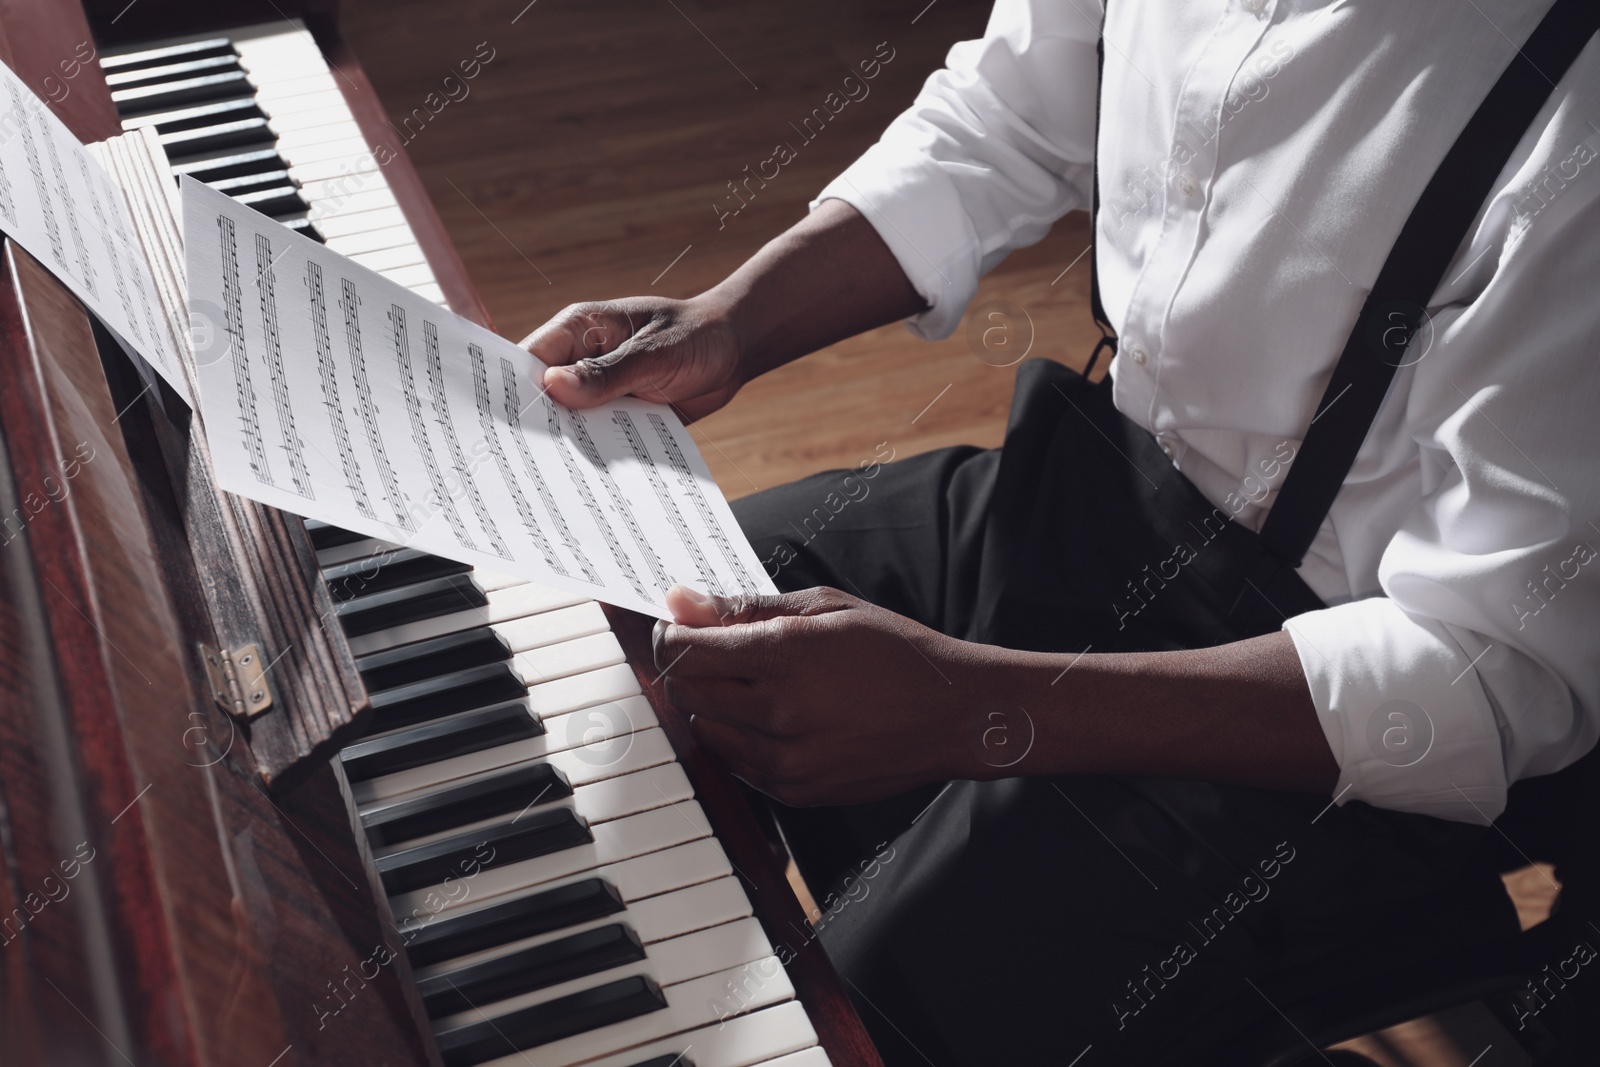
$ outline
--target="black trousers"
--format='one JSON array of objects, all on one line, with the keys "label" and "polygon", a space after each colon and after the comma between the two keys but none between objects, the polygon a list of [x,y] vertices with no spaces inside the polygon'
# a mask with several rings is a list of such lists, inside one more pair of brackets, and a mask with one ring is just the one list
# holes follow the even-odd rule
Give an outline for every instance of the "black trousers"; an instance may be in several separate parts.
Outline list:
[{"label": "black trousers", "polygon": [[[873,805],[799,810],[771,804],[789,848],[826,914],[818,933],[889,1065],[1206,1063],[1281,1009],[1390,967],[1464,952],[1517,934],[1516,916],[1499,878],[1493,830],[1310,796],[1186,781],[1086,776],[955,782]],[[1263,572],[1242,527],[1220,532],[1196,517],[1209,509],[1140,430],[1111,410],[1108,389],[1089,386],[1063,367],[1025,363],[1004,450],[953,448],[882,464],[892,441],[854,469],[823,474],[736,501],[733,510],[781,589],[833,585],[960,638],[1065,653],[1209,645],[1264,630],[1317,601],[1293,576]],[[1146,565],[1171,556],[1174,536],[1197,548],[1183,574],[1135,604],[1124,590]],[[995,747],[997,762],[1010,762],[1029,728],[1011,722]],[[1236,587],[1260,594],[1243,606]]]}]

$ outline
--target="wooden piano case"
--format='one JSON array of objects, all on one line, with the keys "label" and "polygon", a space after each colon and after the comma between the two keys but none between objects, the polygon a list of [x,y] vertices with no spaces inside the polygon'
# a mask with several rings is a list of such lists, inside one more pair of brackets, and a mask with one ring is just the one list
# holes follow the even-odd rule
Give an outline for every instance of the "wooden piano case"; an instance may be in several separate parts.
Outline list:
[{"label": "wooden piano case", "polygon": [[[366,700],[344,643],[319,624],[327,605],[299,520],[214,494],[190,438],[183,404],[142,381],[66,290],[9,240],[0,255],[0,1042],[6,1064],[193,1064],[283,1067],[293,1064],[438,1064],[422,1009],[342,778],[326,758],[359,723]],[[0,55],[85,142],[120,132],[106,87],[93,63],[74,73],[65,93],[47,90],[86,41],[143,40],[296,16],[304,18],[340,77],[358,123],[381,130],[386,115],[324,8],[243,2],[227,8],[138,0],[0,0]],[[648,619],[612,611],[611,618],[726,850],[744,876],[773,944],[794,948],[789,974],[836,1066],[880,1062],[731,777],[694,742],[652,683]],[[385,172],[454,310],[488,324],[488,317],[407,159],[398,157]],[[243,721],[219,707],[205,650],[238,649],[255,639],[273,707]]]}]

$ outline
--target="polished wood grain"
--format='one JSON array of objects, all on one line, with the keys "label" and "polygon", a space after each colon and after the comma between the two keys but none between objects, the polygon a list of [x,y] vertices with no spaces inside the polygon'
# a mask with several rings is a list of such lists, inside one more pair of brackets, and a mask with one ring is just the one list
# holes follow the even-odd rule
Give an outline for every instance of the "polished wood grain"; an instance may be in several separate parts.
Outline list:
[{"label": "polished wood grain", "polygon": [[[969,0],[864,4],[831,0],[805,5],[646,3],[641,0],[541,0],[535,5],[479,0],[443,5],[418,0],[345,0],[340,22],[398,129],[483,41],[495,51],[461,99],[447,104],[423,126],[412,121],[405,146],[501,333],[518,339],[571,301],[646,293],[686,297],[715,283],[803,213],[811,196],[874,141],[957,40],[980,33],[990,5]],[[986,279],[968,319],[952,338],[929,344],[894,324],[845,342],[753,382],[730,406],[693,428],[719,485],[733,498],[819,470],[855,465],[885,441],[901,456],[957,443],[998,445],[1014,379],[1020,353],[1081,364],[1098,336],[1087,313],[1086,224],[1076,213],[1036,247],[1016,253]],[[894,52],[861,101],[849,104],[808,143],[792,129],[884,41]],[[799,144],[797,156],[735,216],[719,220],[718,209],[737,205],[726,185],[769,156],[780,139]],[[967,337],[971,320],[990,332],[987,352]],[[987,317],[1001,299],[1023,310],[996,321]]]}]

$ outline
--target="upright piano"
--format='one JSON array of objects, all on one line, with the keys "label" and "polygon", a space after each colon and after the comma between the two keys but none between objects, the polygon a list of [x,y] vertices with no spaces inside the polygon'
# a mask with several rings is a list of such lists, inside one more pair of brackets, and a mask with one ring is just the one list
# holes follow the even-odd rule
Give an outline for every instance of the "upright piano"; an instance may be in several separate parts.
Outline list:
[{"label": "upright piano", "polygon": [[[0,1040],[7,1065],[535,1064],[539,1067],[871,1067],[880,1063],[739,787],[663,700],[645,618],[217,494],[182,401],[141,377],[67,291],[9,240],[0,265],[0,919]],[[266,0],[218,4],[147,0],[0,0],[0,55],[85,142],[153,129],[177,173],[192,175],[485,326],[489,318],[361,68],[340,37],[331,4]]]}]

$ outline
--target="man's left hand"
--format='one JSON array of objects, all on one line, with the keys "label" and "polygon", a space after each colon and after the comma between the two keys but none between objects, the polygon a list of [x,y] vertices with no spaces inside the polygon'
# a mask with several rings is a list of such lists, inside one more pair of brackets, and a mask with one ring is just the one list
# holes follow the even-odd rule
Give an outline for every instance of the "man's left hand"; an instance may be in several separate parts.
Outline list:
[{"label": "man's left hand", "polygon": [[831,588],[816,588],[780,596],[710,597],[680,586],[670,590],[667,601],[676,621],[656,625],[654,648],[657,669],[664,673],[668,700],[688,715],[698,743],[723,757],[737,776],[782,802],[798,806],[864,802],[898,794],[920,785],[973,774],[960,754],[980,744],[981,722],[967,706],[964,681],[980,648],[946,636],[899,615]]}]

